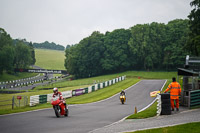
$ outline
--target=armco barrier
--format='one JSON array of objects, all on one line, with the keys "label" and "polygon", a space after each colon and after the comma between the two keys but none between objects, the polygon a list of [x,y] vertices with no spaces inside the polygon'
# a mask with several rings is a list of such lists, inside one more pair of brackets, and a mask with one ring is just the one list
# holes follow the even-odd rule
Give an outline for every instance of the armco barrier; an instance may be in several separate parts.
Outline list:
[{"label": "armco barrier", "polygon": [[119,78],[116,78],[116,82],[118,82]]},{"label": "armco barrier", "polygon": [[47,94],[47,102],[50,102],[53,96],[53,92],[52,94]]},{"label": "armco barrier", "polygon": [[104,81],[102,89],[103,88],[105,87],[105,82]]},{"label": "armco barrier", "polygon": [[[68,98],[72,97],[72,91],[70,90],[71,91],[66,91],[62,92],[63,99],[64,98]],[[52,98],[53,94],[54,93],[50,94],[47,94],[47,102],[50,102]]]},{"label": "armco barrier", "polygon": [[72,90],[72,96],[77,96],[81,95],[85,93],[85,89],[75,89],[77,90]]},{"label": "armco barrier", "polygon": [[88,93],[91,93],[92,91],[92,86],[89,86],[88,89]]},{"label": "armco barrier", "polygon": [[85,94],[88,93],[88,88],[84,88],[85,90]]},{"label": "armco barrier", "polygon": [[[96,84],[92,86],[90,86],[86,88],[77,89],[75,90],[62,92],[63,98],[69,98],[73,96],[78,96],[83,94],[90,93],[97,90],[108,86],[116,83],[117,82],[124,80],[125,80],[125,77],[127,76],[121,76],[123,77],[116,78],[112,80],[107,81],[103,83]],[[48,94],[46,95],[40,95],[30,96],[30,106],[33,106],[37,104],[50,102],[52,98],[53,94]]]},{"label": "armco barrier", "polygon": [[109,80],[109,86],[112,85],[112,80]]},{"label": "armco barrier", "polygon": [[92,86],[92,92],[95,91],[95,86]]},{"label": "armco barrier", "polygon": [[200,90],[193,90],[195,91],[190,91],[189,94],[189,107],[191,108],[196,106],[200,106]]},{"label": "armco barrier", "polygon": [[116,83],[114,78],[113,80],[113,84],[115,84]]},{"label": "armco barrier", "polygon": [[33,95],[35,96],[30,96],[30,106],[35,106],[33,105],[39,104],[39,95]]},{"label": "armco barrier", "polygon": [[98,90],[98,84],[95,84],[95,91]]},{"label": "armco barrier", "polygon": [[47,103],[47,95],[39,95],[39,103]]},{"label": "armco barrier", "polygon": [[62,92],[63,99],[64,98],[68,98],[72,97],[72,91],[70,90],[71,91],[66,91]]}]

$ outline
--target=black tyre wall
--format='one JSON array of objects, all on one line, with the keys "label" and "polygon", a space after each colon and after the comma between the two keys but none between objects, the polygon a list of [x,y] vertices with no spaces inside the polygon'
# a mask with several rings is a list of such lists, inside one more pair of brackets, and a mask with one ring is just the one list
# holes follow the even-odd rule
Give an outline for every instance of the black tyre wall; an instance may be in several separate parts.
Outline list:
[{"label": "black tyre wall", "polygon": [[161,96],[161,115],[170,115],[171,113],[171,105],[170,98],[170,94],[166,93],[162,94],[160,94]]}]

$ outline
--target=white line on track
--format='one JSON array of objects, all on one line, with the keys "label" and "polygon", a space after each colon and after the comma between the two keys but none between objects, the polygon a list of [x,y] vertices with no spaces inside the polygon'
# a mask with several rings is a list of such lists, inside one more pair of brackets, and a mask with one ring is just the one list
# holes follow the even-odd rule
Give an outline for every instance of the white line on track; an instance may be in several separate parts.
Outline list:
[{"label": "white line on track", "polygon": [[[87,133],[91,133],[98,130],[102,128],[105,128],[116,124],[121,122],[125,120],[129,115],[125,117],[118,121],[113,123],[100,128],[95,129]],[[151,103],[142,109],[137,112],[140,112],[146,109],[152,105],[156,100],[156,98],[155,98],[152,103]],[[140,81],[132,86],[126,89],[127,90],[134,86],[140,82],[143,80]],[[165,82],[162,87],[161,90],[161,92],[164,87],[167,81],[166,79]]]},{"label": "white line on track", "polygon": [[[77,104],[69,105],[69,107],[72,106],[76,106],[85,105],[98,103],[103,102],[112,98],[117,95],[118,95],[118,93],[108,98],[95,102],[82,104]],[[39,111],[51,109],[53,108],[44,108],[46,109],[41,109],[29,111],[17,113],[8,114],[2,115],[0,115],[0,117],[5,116],[13,115],[17,115],[27,113]],[[132,86],[126,89],[125,91],[136,85],[140,82],[142,81],[140,81],[138,82]]]}]

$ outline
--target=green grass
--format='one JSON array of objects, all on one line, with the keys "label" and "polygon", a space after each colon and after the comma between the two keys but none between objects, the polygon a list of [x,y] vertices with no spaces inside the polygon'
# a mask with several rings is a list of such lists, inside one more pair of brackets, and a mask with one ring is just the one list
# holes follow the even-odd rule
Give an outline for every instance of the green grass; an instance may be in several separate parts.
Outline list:
[{"label": "green grass", "polygon": [[[115,94],[120,92],[122,90],[120,89],[125,89],[139,81],[139,79],[129,79],[122,81],[115,84],[111,86],[109,86],[103,89],[98,90],[89,94],[87,94],[75,97],[70,98],[66,100],[68,104],[77,104],[88,103],[98,101],[109,97]],[[5,114],[21,112],[33,110],[38,109],[49,108],[53,106],[49,103],[45,103],[47,104],[41,104],[34,107],[27,107],[12,109],[14,110],[8,109],[0,109],[0,115]],[[3,101],[5,97],[12,99],[12,96],[8,94],[0,94],[0,102],[2,99]],[[43,91],[39,91],[41,96],[42,93],[43,94],[47,94],[52,93],[52,90],[41,90]],[[36,93],[38,94],[38,92],[32,92],[28,92],[27,95],[29,97],[32,95],[36,95]],[[78,89],[73,87],[72,88],[64,89],[60,89],[60,91],[65,91],[67,90]],[[77,88],[82,88],[85,86],[80,86]],[[20,95],[22,94],[18,94],[16,95]]]},{"label": "green grass", "polygon": [[[157,106],[157,102],[154,103],[154,104],[145,110],[141,112],[134,114],[131,115],[126,118],[128,119],[142,119],[156,116]],[[162,92],[160,93],[163,93],[168,86],[170,82],[171,84],[171,79],[168,79],[164,87],[163,88]]]},{"label": "green grass", "polygon": [[63,51],[54,50],[40,49],[35,49],[35,55],[36,61],[35,65],[45,69],[50,69],[61,70],[65,70],[64,64],[65,56],[65,52]]},{"label": "green grass", "polygon": [[170,79],[171,81],[171,77],[176,76],[176,72],[152,72],[134,71],[129,71],[121,73],[100,76],[94,77],[81,79],[69,81],[55,83],[53,84],[41,86],[36,87],[35,89],[39,89],[38,90],[46,88],[51,88],[56,87],[60,88],[64,87],[68,87],[84,85],[90,85],[94,84],[95,80],[98,84],[99,81],[99,83],[107,81],[120,76],[126,75],[128,79],[129,78],[136,78],[140,77],[142,79]]},{"label": "green grass", "polygon": [[4,81],[8,81],[21,79],[35,76],[38,74],[36,73],[17,73],[14,75],[9,74],[5,73],[4,72],[1,76],[0,74],[0,82]]},{"label": "green grass", "polygon": [[126,73],[119,73],[121,74],[116,74],[106,75],[94,77],[81,79],[73,80],[69,81],[71,80],[65,79],[66,81],[59,82],[52,84],[48,85],[50,84],[47,85],[39,86],[34,89],[36,89],[40,90],[41,89],[48,88],[59,87],[57,88],[70,87],[84,85],[91,85],[95,83],[95,82],[98,83],[104,82],[118,77],[120,76],[124,76],[122,75]]},{"label": "green grass", "polygon": [[[127,72],[126,72],[115,74],[100,76],[91,78],[79,79],[80,80],[65,81],[57,84],[61,84],[60,86],[56,86],[56,87],[60,87],[59,90],[60,92],[70,90],[87,87],[94,83],[94,81],[99,82],[107,81],[114,78],[124,75],[128,75],[125,81],[119,82],[114,85],[98,90],[98,91],[87,94],[80,96],[71,98],[66,101],[70,103],[68,104],[76,104],[93,102],[107,98],[121,91],[121,89],[125,89],[142,79],[161,79],[165,76],[171,79],[175,74],[176,76],[176,72],[145,72],[129,71]],[[52,90],[32,90],[34,91],[24,93],[14,94],[0,94],[0,101],[6,99],[12,99],[13,95],[25,95],[29,97],[33,95],[37,95],[48,94],[52,93]],[[1,106],[0,110],[0,114],[17,112],[21,112],[24,109],[24,111],[36,109],[37,108],[27,107],[22,109],[19,109],[11,110],[11,107],[3,107]],[[38,110],[40,108],[52,107],[51,106],[51,105],[42,104],[37,107]],[[138,80],[138,76],[142,78]],[[41,86],[41,88],[43,87],[45,86]]]},{"label": "green grass", "polygon": [[[12,103],[11,99],[12,101],[13,96],[18,96],[23,95],[28,96],[28,102],[29,104],[30,96],[37,95],[50,94],[54,92],[51,90],[41,90],[39,91],[33,91],[20,93],[12,94],[0,94],[0,101],[9,100],[9,101],[4,102],[0,102],[0,105],[10,104]],[[83,85],[85,86],[66,87],[68,88],[60,88],[59,91],[61,91],[61,92],[70,90],[82,88],[86,87],[88,86]],[[5,110],[9,112],[10,111],[12,112],[11,108],[11,104],[10,106],[0,106],[0,114],[4,114],[2,112],[2,110]],[[17,111],[17,109],[13,112],[19,112],[21,111]],[[33,109],[35,108],[30,108]]]},{"label": "green grass", "polygon": [[151,117],[156,116],[157,106],[157,102],[154,103],[154,104],[145,110],[141,112],[131,115],[128,117],[126,118],[129,119],[142,119]]},{"label": "green grass", "polygon": [[199,129],[200,122],[192,122],[194,123],[183,124],[175,126],[160,128],[145,130],[138,131],[132,132],[130,133],[200,133],[200,127]]},{"label": "green grass", "polygon": [[139,79],[127,79],[123,81],[122,81],[110,86],[96,91],[91,93],[75,97],[69,99],[68,102],[70,104],[79,104],[95,102],[101,100],[105,99],[114,95],[115,94],[119,93],[122,89],[125,89],[131,86],[139,81]]},{"label": "green grass", "polygon": [[128,77],[137,77],[137,78],[139,77],[145,79],[170,79],[170,81],[172,77],[176,77],[177,76],[177,72],[166,72],[160,71],[162,72],[158,72],[154,71],[156,72],[150,71],[149,72],[143,71],[126,71],[128,72],[124,72],[123,75],[126,75]]}]

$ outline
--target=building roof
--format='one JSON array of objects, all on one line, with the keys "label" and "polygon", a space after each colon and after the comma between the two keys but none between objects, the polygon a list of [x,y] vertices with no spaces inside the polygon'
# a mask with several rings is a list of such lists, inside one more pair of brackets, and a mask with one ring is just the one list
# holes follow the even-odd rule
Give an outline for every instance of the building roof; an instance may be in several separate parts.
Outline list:
[{"label": "building roof", "polygon": [[200,76],[200,72],[195,71],[187,69],[182,68],[178,68],[178,75],[189,76]]}]

